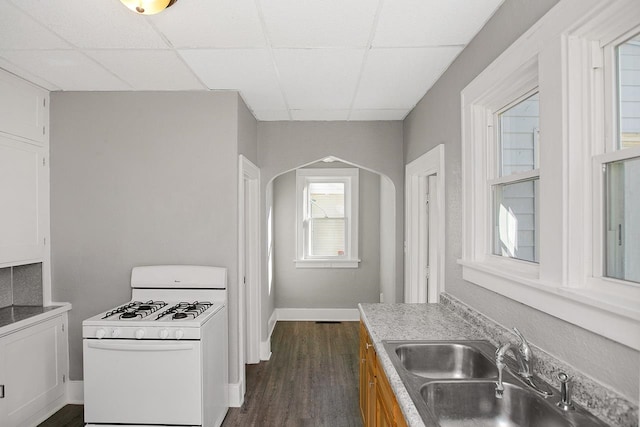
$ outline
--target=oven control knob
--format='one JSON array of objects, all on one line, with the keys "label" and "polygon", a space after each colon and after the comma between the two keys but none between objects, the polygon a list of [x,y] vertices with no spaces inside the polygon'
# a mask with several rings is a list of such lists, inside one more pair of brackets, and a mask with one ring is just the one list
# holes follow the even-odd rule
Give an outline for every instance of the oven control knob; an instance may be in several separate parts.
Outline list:
[{"label": "oven control knob", "polygon": [[96,331],[96,338],[101,339],[105,337],[106,335],[106,330],[102,328],[101,328]]},{"label": "oven control knob", "polygon": [[161,331],[160,329],[159,335],[161,339],[167,339],[169,335],[169,331],[166,329],[162,329]]},{"label": "oven control knob", "polygon": [[112,338],[116,338],[120,336],[121,334],[121,330],[117,328],[112,330]]},{"label": "oven control knob", "polygon": [[144,329],[137,329],[135,333],[135,338],[138,339],[142,339],[144,337],[145,333]]},{"label": "oven control knob", "polygon": [[182,330],[177,330],[175,334],[176,339],[182,339],[184,335],[184,331]]}]

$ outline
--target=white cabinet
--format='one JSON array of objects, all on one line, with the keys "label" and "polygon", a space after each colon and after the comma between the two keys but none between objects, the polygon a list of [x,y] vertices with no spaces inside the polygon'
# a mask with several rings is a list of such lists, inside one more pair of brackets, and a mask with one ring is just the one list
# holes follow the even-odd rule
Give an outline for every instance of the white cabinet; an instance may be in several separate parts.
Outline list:
[{"label": "white cabinet", "polygon": [[35,426],[54,410],[63,405],[65,400],[66,374],[68,355],[66,335],[64,328],[66,313],[9,334],[0,339],[0,418],[2,427],[25,426]]},{"label": "white cabinet", "polygon": [[45,257],[46,237],[49,231],[49,177],[47,161],[48,155],[48,132],[42,132],[48,119],[48,106],[44,106],[49,93],[15,77],[0,71],[0,193],[1,197],[0,222],[0,267],[42,261]]},{"label": "white cabinet", "polygon": [[45,159],[43,148],[11,139],[0,135],[0,193],[3,207],[0,211],[0,265],[16,264],[42,260],[44,254],[46,230],[46,213],[49,209],[45,204],[48,199],[48,186]]},{"label": "white cabinet", "polygon": [[0,132],[10,135],[28,139],[41,145],[48,145],[48,92],[12,75],[5,73],[0,73]]}]

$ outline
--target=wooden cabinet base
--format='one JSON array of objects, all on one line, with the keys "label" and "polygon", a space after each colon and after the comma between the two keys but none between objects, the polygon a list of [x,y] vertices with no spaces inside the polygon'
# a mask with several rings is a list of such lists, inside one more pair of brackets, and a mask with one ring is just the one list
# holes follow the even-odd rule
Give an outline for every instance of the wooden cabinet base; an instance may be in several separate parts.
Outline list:
[{"label": "wooden cabinet base", "polygon": [[406,427],[407,425],[383,369],[379,364],[371,339],[362,321],[360,327],[360,365],[359,369],[360,375],[360,408],[364,426],[369,427]]}]

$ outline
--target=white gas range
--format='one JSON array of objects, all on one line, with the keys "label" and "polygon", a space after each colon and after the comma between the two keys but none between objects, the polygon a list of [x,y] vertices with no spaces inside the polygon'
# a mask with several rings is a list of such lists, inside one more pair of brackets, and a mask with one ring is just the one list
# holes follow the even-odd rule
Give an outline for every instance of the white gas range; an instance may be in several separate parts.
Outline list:
[{"label": "white gas range", "polygon": [[126,425],[165,426],[192,426],[215,427],[220,426],[228,408],[228,355],[226,269],[202,266],[165,266],[134,267],[131,278],[132,301],[85,320],[83,326],[85,423],[97,426]]}]

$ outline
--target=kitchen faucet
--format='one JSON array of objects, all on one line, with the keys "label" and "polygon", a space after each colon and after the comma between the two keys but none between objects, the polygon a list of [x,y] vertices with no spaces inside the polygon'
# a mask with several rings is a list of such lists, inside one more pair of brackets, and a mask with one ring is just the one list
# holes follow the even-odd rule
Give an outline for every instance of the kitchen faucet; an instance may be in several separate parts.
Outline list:
[{"label": "kitchen faucet", "polygon": [[535,392],[547,398],[553,394],[549,391],[543,390],[533,381],[532,367],[534,360],[533,353],[527,341],[517,328],[512,328],[519,340],[517,352],[509,342],[499,346],[495,353],[496,359],[496,365],[498,369],[498,380],[496,384],[496,398],[502,398],[504,391],[504,387],[502,381],[502,376],[503,370],[506,365],[504,358],[507,352],[511,350],[519,366],[518,374],[524,382],[532,388]]}]

